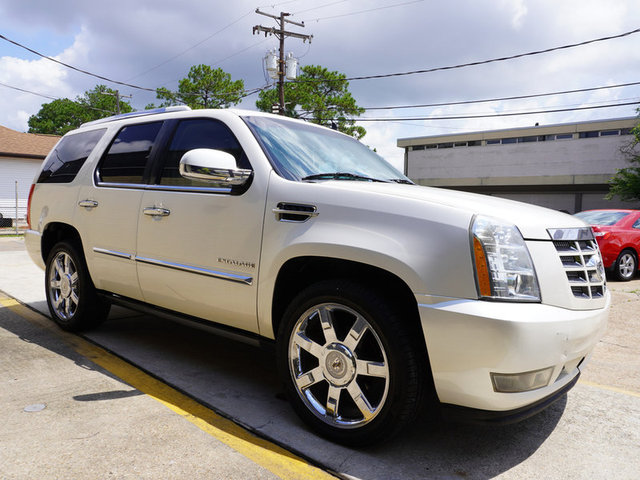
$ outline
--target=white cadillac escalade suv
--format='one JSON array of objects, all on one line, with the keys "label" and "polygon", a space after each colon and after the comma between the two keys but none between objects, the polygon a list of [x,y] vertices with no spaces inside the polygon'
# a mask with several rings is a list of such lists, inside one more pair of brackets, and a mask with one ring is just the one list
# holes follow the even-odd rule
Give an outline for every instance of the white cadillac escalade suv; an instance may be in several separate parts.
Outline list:
[{"label": "white cadillac escalade suv", "polygon": [[52,317],[64,329],[74,331],[95,327],[107,317],[111,303],[194,322],[230,334],[274,345],[280,374],[294,410],[317,432],[337,442],[354,445],[378,441],[400,430],[421,410],[438,407],[483,420],[517,421],[540,410],[571,389],[605,328],[610,300],[599,250],[590,229],[580,221],[562,213],[497,198],[417,186],[365,146],[341,133],[299,121],[251,111],[174,108],[128,114],[89,123],[63,137],[45,160],[31,191],[27,247],[33,260],[45,269],[46,296]]}]

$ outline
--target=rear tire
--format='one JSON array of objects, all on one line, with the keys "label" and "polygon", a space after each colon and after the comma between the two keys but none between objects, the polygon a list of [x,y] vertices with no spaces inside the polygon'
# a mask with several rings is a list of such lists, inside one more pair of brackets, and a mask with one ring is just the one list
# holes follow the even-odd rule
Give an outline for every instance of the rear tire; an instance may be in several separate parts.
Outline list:
[{"label": "rear tire", "polygon": [[621,281],[629,281],[633,279],[638,269],[638,261],[636,255],[630,250],[623,250],[618,257],[614,265],[614,272],[617,279]]},{"label": "rear tire", "polygon": [[296,413],[315,431],[334,442],[352,446],[359,446],[390,438],[415,418],[420,407],[426,382],[425,367],[426,353],[419,348],[407,324],[410,320],[380,292],[347,280],[320,282],[305,289],[294,299],[284,314],[277,339],[277,355],[279,371],[287,394]]},{"label": "rear tire", "polygon": [[110,310],[110,304],[98,296],[87,269],[83,256],[75,244],[63,241],[55,245],[49,254],[46,262],[45,285],[47,302],[52,318],[62,329],[75,332],[94,328],[105,320]]}]

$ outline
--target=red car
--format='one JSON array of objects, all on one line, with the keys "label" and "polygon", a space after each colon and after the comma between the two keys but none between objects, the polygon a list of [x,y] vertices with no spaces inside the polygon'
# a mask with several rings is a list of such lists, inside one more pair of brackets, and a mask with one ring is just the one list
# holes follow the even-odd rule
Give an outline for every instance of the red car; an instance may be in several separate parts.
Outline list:
[{"label": "red car", "polygon": [[609,210],[590,210],[577,213],[576,216],[592,226],[593,231],[602,254],[605,268],[613,273],[618,280],[627,281],[632,279],[638,270],[640,249],[640,210],[616,209]]}]

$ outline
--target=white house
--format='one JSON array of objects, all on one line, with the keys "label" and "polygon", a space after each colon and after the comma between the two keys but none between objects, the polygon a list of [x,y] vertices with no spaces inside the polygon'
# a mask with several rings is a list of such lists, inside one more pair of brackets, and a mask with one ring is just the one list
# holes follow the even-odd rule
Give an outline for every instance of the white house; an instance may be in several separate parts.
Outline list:
[{"label": "white house", "polygon": [[31,185],[44,158],[55,145],[60,137],[51,135],[46,135],[23,133],[4,127],[0,125],[0,213],[5,218],[16,218],[16,189],[17,191],[17,215],[19,219],[25,218],[29,191]]}]

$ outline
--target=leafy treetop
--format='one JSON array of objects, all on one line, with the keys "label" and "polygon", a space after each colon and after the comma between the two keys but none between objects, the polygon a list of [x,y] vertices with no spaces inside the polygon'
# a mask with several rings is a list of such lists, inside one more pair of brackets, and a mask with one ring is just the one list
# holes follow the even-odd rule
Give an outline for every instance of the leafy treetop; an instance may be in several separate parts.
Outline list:
[{"label": "leafy treetop", "polygon": [[[335,71],[330,71],[323,67],[314,65],[302,66],[300,75],[296,81],[285,83],[284,87],[285,107],[285,115],[290,117],[308,119],[314,123],[333,128],[361,140],[367,131],[361,126],[357,126],[352,118],[364,112],[363,108],[357,106],[354,98],[348,90],[349,85],[345,75]],[[276,88],[260,92],[256,105],[261,111],[270,112],[273,105],[278,104],[278,93]]]},{"label": "leafy treetop", "polygon": [[640,150],[637,148],[640,143],[640,122],[632,131],[634,138],[629,144],[622,148],[622,152],[631,164],[631,166],[617,170],[616,174],[609,180],[610,189],[606,199],[612,199],[615,195],[624,201],[635,201],[640,200]]},{"label": "leafy treetop", "polygon": [[[31,116],[28,121],[29,133],[33,133],[63,135],[69,131],[79,127],[83,123],[113,115],[117,112],[117,104],[116,91],[108,88],[104,85],[97,86],[72,100],[65,98],[52,101],[43,105],[37,114]],[[120,112],[125,113],[133,111],[131,105],[125,101],[120,100]]]}]

